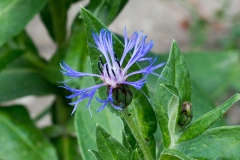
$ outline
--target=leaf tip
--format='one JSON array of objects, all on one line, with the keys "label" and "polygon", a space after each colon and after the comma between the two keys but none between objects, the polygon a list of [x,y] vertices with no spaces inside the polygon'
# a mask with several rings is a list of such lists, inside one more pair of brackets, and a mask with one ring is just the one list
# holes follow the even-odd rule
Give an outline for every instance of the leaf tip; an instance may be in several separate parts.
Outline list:
[{"label": "leaf tip", "polygon": [[172,46],[178,46],[176,41],[177,40],[173,39],[172,44]]}]

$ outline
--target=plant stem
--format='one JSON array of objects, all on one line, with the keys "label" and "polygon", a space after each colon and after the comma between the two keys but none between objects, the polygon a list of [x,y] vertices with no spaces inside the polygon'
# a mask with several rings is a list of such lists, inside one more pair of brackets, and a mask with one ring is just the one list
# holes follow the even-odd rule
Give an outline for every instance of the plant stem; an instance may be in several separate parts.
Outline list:
[{"label": "plant stem", "polygon": [[41,119],[50,112],[52,106],[49,106],[42,111],[35,117],[34,118],[35,123],[36,122],[40,120]]},{"label": "plant stem", "polygon": [[152,160],[155,158],[153,158],[150,150],[146,144],[145,139],[138,130],[136,126],[136,125],[131,117],[131,116],[128,115],[128,111],[126,109],[121,112],[123,117],[127,123],[132,132],[132,133],[137,141],[142,151],[145,158],[143,159],[148,160]]}]

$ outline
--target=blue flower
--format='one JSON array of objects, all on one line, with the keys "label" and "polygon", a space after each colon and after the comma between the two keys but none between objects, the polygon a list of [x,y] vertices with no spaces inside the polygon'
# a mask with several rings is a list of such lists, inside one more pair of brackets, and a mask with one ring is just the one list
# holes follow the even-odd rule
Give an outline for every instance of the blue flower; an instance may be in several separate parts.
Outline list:
[{"label": "blue flower", "polygon": [[[70,105],[74,105],[73,114],[78,105],[78,103],[87,98],[89,98],[86,108],[89,108],[90,103],[98,89],[101,87],[108,86],[108,96],[106,100],[101,100],[96,98],[98,102],[102,103],[102,106],[96,111],[98,112],[105,108],[109,104],[118,110],[121,110],[129,104],[124,104],[117,99],[115,95],[119,93],[119,94],[129,92],[130,94],[121,96],[129,96],[128,101],[130,104],[131,100],[131,93],[127,86],[132,86],[138,90],[140,90],[146,82],[146,79],[149,74],[153,74],[159,76],[158,74],[154,73],[154,70],[163,66],[165,63],[154,65],[156,58],[145,57],[146,54],[151,50],[154,45],[153,40],[150,40],[147,44],[146,40],[147,36],[143,36],[141,32],[134,32],[129,40],[127,37],[126,27],[124,33],[124,50],[121,59],[118,59],[113,49],[113,45],[112,34],[109,30],[102,29],[99,34],[93,32],[92,35],[96,45],[97,46],[93,46],[98,49],[101,53],[98,64],[99,74],[87,73],[75,71],[64,62],[60,64],[62,71],[61,72],[65,75],[74,78],[80,78],[86,76],[98,77],[102,80],[102,84],[98,84],[88,88],[80,89],[76,89],[69,87],[64,81],[63,83],[65,88],[73,93],[72,95],[65,97],[70,99],[78,97],[76,101],[70,103]],[[146,67],[134,72],[128,73],[129,68],[134,64],[141,61],[149,61],[149,65]],[[141,73],[142,77],[136,81],[129,81],[129,77],[133,76]],[[127,54],[131,54],[130,60],[123,67],[123,62]],[[102,55],[103,55],[105,62],[103,60]]]}]

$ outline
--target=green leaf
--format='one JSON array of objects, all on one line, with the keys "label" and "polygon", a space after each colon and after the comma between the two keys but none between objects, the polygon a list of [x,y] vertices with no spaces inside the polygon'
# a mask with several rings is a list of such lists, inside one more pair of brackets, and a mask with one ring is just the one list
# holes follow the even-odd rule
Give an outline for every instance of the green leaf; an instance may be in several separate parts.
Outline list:
[{"label": "green leaf", "polygon": [[161,76],[165,78],[166,79],[161,78],[160,77],[157,83],[157,84],[166,83],[174,86],[177,88],[178,92],[181,102],[185,102],[186,101],[191,102],[191,98],[192,88],[190,75],[189,70],[184,59],[176,42],[174,41],[173,40],[172,44],[168,60],[161,74]]},{"label": "green leaf", "polygon": [[240,147],[240,126],[226,126],[222,127],[214,128],[208,130],[203,134],[196,138],[190,141],[185,142],[178,145],[176,148],[182,151],[186,155],[196,159],[240,159],[239,149]]},{"label": "green leaf", "polygon": [[21,106],[13,106],[9,107],[0,107],[0,128],[1,132],[0,137],[0,159],[23,159],[34,160],[38,159],[45,160],[57,160],[56,152],[53,147],[45,138],[40,131],[36,127],[30,118],[30,117],[25,108]]},{"label": "green leaf", "polygon": [[126,148],[120,143],[115,139],[110,136],[101,126],[97,125],[96,130],[96,139],[98,151],[99,155],[105,160],[125,160],[129,158],[130,156],[130,151]]},{"label": "green leaf", "polygon": [[[23,31],[19,34],[14,37],[5,43],[2,47],[7,48],[11,50],[24,50],[28,52],[29,52],[34,55],[39,56],[38,53],[37,49],[34,44],[30,37],[29,36],[26,32],[25,30]],[[39,58],[40,60],[40,57]]]},{"label": "green leaf", "polygon": [[[201,116],[206,113],[216,108],[216,105],[214,103],[206,93],[194,82],[193,83],[193,89],[192,100],[193,118],[192,120],[193,122]],[[224,119],[223,118],[221,119],[211,126],[212,127],[221,126],[225,125]]]},{"label": "green leaf", "polygon": [[1,53],[0,56],[0,63],[1,61],[0,66],[0,71],[6,66],[14,60],[21,56],[24,52],[25,51],[19,50],[10,50],[12,51],[8,51],[4,53]]},{"label": "green leaf", "polygon": [[161,74],[163,78],[159,78],[155,89],[154,100],[154,104],[156,116],[159,123],[162,135],[164,148],[168,148],[174,146],[176,140],[175,135],[175,131],[178,123],[177,122],[181,104],[186,101],[191,102],[192,85],[191,84],[190,74],[187,66],[182,55],[181,54],[179,49],[175,41],[173,41],[171,48],[170,54],[167,62]]},{"label": "green leaf", "polygon": [[235,67],[233,72],[232,77],[235,77],[231,80],[233,81],[230,81],[230,84],[231,88],[232,88],[238,92],[240,92],[240,84],[238,83],[240,78],[240,75],[238,74],[240,67],[239,61],[236,67]]},{"label": "green leaf", "polygon": [[134,150],[132,153],[131,160],[142,160],[142,159],[139,154],[138,151],[138,149]]},{"label": "green leaf", "polygon": [[225,52],[202,52],[198,53],[194,52],[191,52],[191,54],[186,54],[185,58],[191,72],[191,76],[193,80],[210,98],[215,99],[226,92],[227,89],[233,84],[235,80],[238,80],[237,74],[236,69],[238,72],[240,68],[239,65],[239,52],[230,52],[223,51]]},{"label": "green leaf", "polygon": [[97,1],[91,0],[86,9],[91,12],[102,22],[107,26],[113,21],[123,8],[126,4],[129,1],[127,0],[119,0],[115,1],[109,0],[99,0]]},{"label": "green leaf", "polygon": [[98,152],[94,150],[89,150],[94,156],[97,160],[103,160],[100,156]]},{"label": "green leaf", "polygon": [[0,86],[1,90],[0,95],[0,102],[6,101],[28,95],[43,95],[50,94],[54,92],[56,88],[52,84],[48,83],[45,79],[41,74],[41,69],[34,67],[25,57],[21,57],[10,64],[3,70],[1,71],[0,76],[0,82],[1,80]]},{"label": "green leaf", "polygon": [[50,35],[55,42],[56,42],[59,47],[64,43],[66,37],[67,27],[67,12],[71,4],[71,1],[67,0],[49,0],[47,4],[40,13],[42,21],[43,21],[48,30],[49,35]]},{"label": "green leaf", "polygon": [[156,87],[155,98],[155,102],[154,100],[155,106],[155,111],[157,118],[158,119],[162,135],[163,142],[164,148],[168,148],[174,145],[176,140],[175,139],[175,132],[176,128],[179,109],[180,109],[179,104],[179,99],[176,87],[175,87],[171,85],[164,84],[160,84],[160,85]]},{"label": "green leaf", "polygon": [[195,138],[204,132],[213,124],[220,119],[223,115],[225,113],[230,109],[233,104],[240,100],[240,94],[236,94],[234,95],[221,105],[218,107],[205,114],[199,118],[186,129],[180,137],[178,141],[178,143],[179,143],[190,140]]},{"label": "green leaf", "polygon": [[[34,66],[42,69],[45,65],[46,64],[44,60],[40,57],[36,48],[31,39],[27,34],[25,31],[21,32],[21,33],[9,40],[4,45],[0,47],[0,51],[2,55],[0,57],[4,59],[1,60],[1,66],[0,68],[3,68],[21,55],[26,59]],[[18,53],[18,52],[22,52],[23,53]]]},{"label": "green leaf", "polygon": [[42,1],[36,0],[30,0],[32,1],[26,0],[1,0],[0,3],[0,11],[1,9],[0,18],[0,25],[1,23],[0,30],[0,46],[3,44],[12,37],[16,35],[21,32],[28,22],[32,19],[34,15],[40,11],[42,7],[46,4],[47,0],[40,0]]},{"label": "green leaf", "polygon": [[24,57],[28,59],[33,65],[38,67],[42,67],[44,66],[44,62],[38,55],[38,54],[37,50],[32,41],[25,31],[22,32],[8,41],[4,45],[0,47],[0,59],[1,63],[0,66],[0,70],[1,70],[10,63],[24,54]]},{"label": "green leaf", "polygon": [[193,158],[190,158],[185,155],[181,152],[177,150],[173,149],[166,149],[168,150],[164,150],[161,155],[160,160],[190,160]]},{"label": "green leaf", "polygon": [[[156,130],[156,120],[154,116],[154,112],[148,100],[145,95],[138,91],[131,89],[134,97],[130,105],[126,109],[121,112],[116,111],[109,105],[110,110],[116,113],[125,120],[131,130],[141,149],[146,159],[155,159],[155,142],[153,134]],[[90,45],[89,44],[94,44],[94,41],[92,37],[92,32],[99,33],[101,29],[106,28],[100,21],[89,12],[82,7],[82,14],[84,21],[88,43],[88,48],[90,54],[92,70],[93,73],[99,74],[98,66],[97,65],[100,54],[98,50]],[[123,52],[123,45],[117,37],[113,35],[114,47],[114,51],[119,58]],[[99,94],[102,99],[106,99],[106,88],[99,91]],[[134,71],[139,70],[139,66],[136,64],[131,67],[130,72]],[[140,75],[138,76],[134,76],[131,80],[135,81],[140,79]],[[145,85],[142,90],[148,95],[147,87]],[[127,55],[125,59],[124,64],[129,60],[130,56],[131,55]],[[94,79],[96,83],[102,83],[100,79]]]}]

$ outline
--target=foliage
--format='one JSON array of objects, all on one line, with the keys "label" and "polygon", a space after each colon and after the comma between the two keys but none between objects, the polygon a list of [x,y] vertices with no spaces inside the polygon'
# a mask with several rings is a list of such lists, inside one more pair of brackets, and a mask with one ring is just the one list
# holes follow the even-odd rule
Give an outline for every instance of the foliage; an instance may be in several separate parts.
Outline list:
[{"label": "foliage", "polygon": [[[0,5],[0,61],[0,159],[26,159],[33,160],[37,159],[48,160],[62,159],[66,160],[79,159],[87,160],[96,159],[100,160],[127,159],[135,160],[142,159],[152,160],[159,159],[240,159],[239,149],[240,145],[240,126],[226,126],[224,115],[240,98],[240,94],[229,95],[229,90],[240,92],[239,79],[239,50],[231,51],[225,50],[219,53],[209,51],[182,54],[174,39],[169,54],[156,55],[149,52],[149,56],[158,56],[157,62],[166,62],[165,67],[157,72],[162,76],[149,76],[148,83],[142,88],[142,92],[132,89],[133,99],[130,105],[122,111],[116,111],[110,106],[101,112],[95,113],[99,105],[95,100],[91,102],[92,117],[84,110],[87,100],[80,103],[75,113],[71,116],[72,109],[69,105],[69,101],[65,97],[70,94],[62,88],[58,87],[62,81],[68,80],[68,77],[63,76],[60,71],[60,62],[64,61],[76,71],[98,73],[99,52],[93,46],[94,42],[92,32],[99,33],[102,28],[106,28],[117,16],[126,4],[127,0],[112,1],[108,0],[100,1],[91,0],[85,8],[79,8],[79,15],[75,18],[71,28],[70,36],[67,36],[67,13],[70,7],[77,0],[44,0],[40,1],[34,0],[30,1],[26,0],[1,0]],[[57,47],[54,55],[48,62],[39,55],[35,45],[24,29],[26,25],[39,12],[42,21]],[[25,106],[18,105],[6,106],[1,103],[30,95],[40,96],[51,94],[55,95],[54,103],[33,121]],[[69,81],[70,86],[76,88],[85,88],[99,82],[90,76]],[[120,57],[124,48],[121,37],[113,35],[114,45],[114,52]],[[44,128],[37,127],[35,122],[47,114],[51,115],[51,125]],[[234,33],[226,48],[236,47]],[[147,65],[143,62],[132,67],[131,72]],[[102,89],[98,93],[99,97],[104,99],[106,90]],[[216,108],[215,103],[221,102],[226,96],[231,97]],[[125,60],[128,61],[130,57],[128,55]],[[137,76],[132,79],[138,80]]]}]

